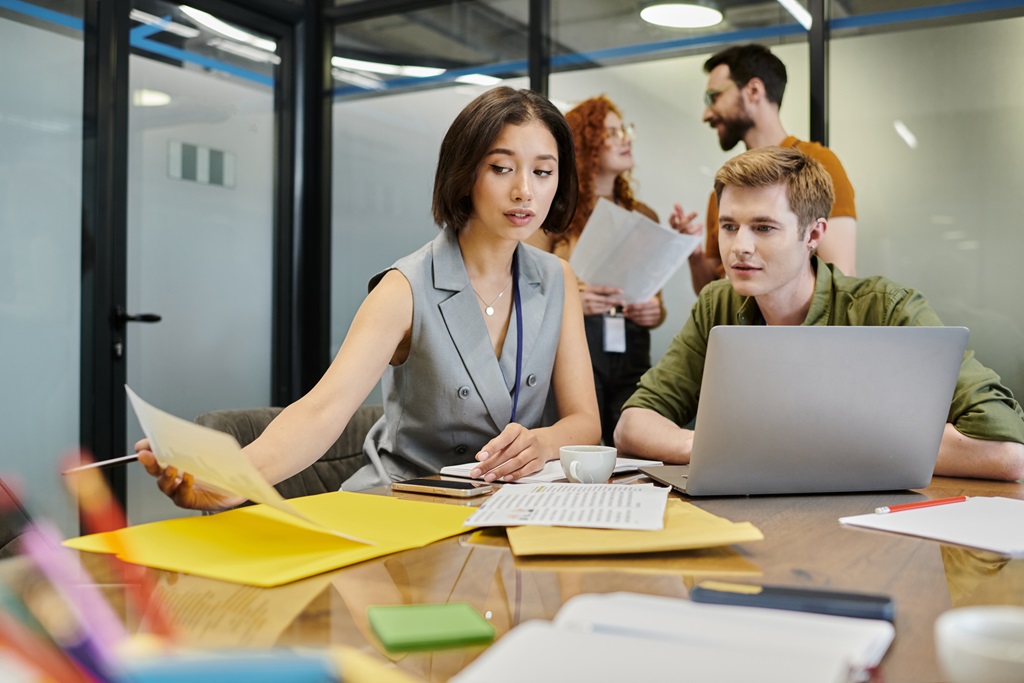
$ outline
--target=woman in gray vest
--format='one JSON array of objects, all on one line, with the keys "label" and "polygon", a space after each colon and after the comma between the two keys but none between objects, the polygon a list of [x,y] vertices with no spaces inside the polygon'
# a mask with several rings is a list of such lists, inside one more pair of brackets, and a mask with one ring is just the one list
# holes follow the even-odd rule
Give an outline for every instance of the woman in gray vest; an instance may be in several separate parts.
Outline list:
[{"label": "woman in gray vest", "polygon": [[[536,472],[566,444],[597,444],[601,434],[576,278],[566,262],[521,243],[539,228],[552,233],[563,233],[573,217],[578,191],[572,134],[561,113],[542,95],[500,86],[476,98],[457,116],[442,142],[434,184],[433,216],[442,229],[437,238],[371,280],[369,290],[330,369],[307,395],[281,412],[258,439],[243,449],[267,480],[275,484],[309,466],[331,446],[382,375],[386,413],[369,434],[365,447],[369,463],[344,483],[344,490],[357,490],[411,477],[434,474],[445,465],[479,461],[474,476],[507,482]],[[198,509],[219,509],[240,503],[195,485],[190,475],[157,464],[145,439],[135,448],[162,491],[180,506]],[[558,407],[558,421],[547,427],[540,422],[550,387]]]}]

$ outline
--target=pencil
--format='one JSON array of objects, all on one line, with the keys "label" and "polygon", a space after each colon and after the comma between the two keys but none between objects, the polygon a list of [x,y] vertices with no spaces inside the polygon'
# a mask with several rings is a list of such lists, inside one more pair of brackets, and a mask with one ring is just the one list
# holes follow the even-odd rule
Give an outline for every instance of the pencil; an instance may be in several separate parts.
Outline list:
[{"label": "pencil", "polygon": [[107,469],[115,466],[132,462],[138,460],[138,454],[135,453],[127,455],[102,461],[91,462],[80,466],[70,468],[62,471],[63,475],[73,474],[85,471]]},{"label": "pencil", "polygon": [[967,500],[967,496],[958,496],[954,497],[927,500],[889,506],[881,507],[875,509],[875,514],[885,514],[902,511],[948,504],[964,502]]}]

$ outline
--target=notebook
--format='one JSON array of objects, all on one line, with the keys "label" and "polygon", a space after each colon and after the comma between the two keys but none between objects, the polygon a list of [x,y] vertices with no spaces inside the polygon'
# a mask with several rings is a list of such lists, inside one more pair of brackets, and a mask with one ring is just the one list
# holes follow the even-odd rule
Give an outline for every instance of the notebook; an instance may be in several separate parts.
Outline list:
[{"label": "notebook", "polygon": [[551,623],[533,619],[517,625],[451,680],[455,683],[493,683],[529,681],[714,681],[718,682],[777,681],[814,683],[868,679],[855,677],[881,662],[895,635],[893,624],[883,621],[759,608],[701,604],[674,598],[626,593],[578,595],[566,601]]},{"label": "notebook", "polygon": [[826,493],[922,488],[930,483],[969,331],[961,327],[824,327],[718,326],[710,331],[690,465],[640,467],[651,478],[692,496]]}]

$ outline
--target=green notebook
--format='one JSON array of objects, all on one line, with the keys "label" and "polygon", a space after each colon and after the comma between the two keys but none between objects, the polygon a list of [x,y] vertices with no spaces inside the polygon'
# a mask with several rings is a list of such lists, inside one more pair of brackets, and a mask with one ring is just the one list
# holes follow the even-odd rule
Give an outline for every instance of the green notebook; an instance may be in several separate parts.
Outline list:
[{"label": "green notebook", "polygon": [[367,616],[376,635],[388,650],[393,652],[417,650],[428,650],[492,642],[495,635],[495,628],[466,602],[458,603],[367,607]]}]

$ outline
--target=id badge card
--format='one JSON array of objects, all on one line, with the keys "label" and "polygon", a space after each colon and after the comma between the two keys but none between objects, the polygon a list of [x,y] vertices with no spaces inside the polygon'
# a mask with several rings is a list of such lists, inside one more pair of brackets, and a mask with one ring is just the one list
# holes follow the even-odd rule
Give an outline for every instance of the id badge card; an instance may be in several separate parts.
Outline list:
[{"label": "id badge card", "polygon": [[625,318],[620,314],[617,315],[612,313],[603,315],[603,351],[611,353],[625,353],[626,349],[626,331]]}]

